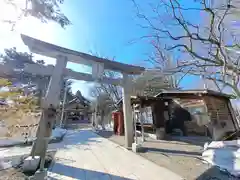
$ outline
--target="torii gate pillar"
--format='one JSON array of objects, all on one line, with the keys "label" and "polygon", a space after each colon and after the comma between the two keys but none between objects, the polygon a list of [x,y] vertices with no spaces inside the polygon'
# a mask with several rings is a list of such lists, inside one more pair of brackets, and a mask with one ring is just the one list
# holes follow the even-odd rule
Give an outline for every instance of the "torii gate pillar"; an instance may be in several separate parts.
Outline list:
[{"label": "torii gate pillar", "polygon": [[131,91],[130,80],[127,74],[123,74],[123,86],[122,90],[123,106],[124,122],[125,140],[125,146],[127,149],[131,149],[132,147],[132,143],[134,142],[133,133],[133,123],[131,101]]},{"label": "torii gate pillar", "polygon": [[[37,141],[33,146],[31,153],[32,156],[39,155],[42,157],[45,157],[45,152],[46,154],[48,140],[45,138],[49,138],[51,135],[53,124],[55,121],[56,116],[55,118],[56,113],[51,111],[50,107],[54,108],[52,110],[56,109],[58,107],[59,101],[60,90],[61,88],[62,75],[67,64],[67,58],[62,56],[58,56],[56,60],[56,64],[53,70],[48,88],[45,96],[44,99],[42,107],[43,107],[43,114],[42,114],[39,126],[37,133]],[[44,74],[44,72],[41,73]]]}]

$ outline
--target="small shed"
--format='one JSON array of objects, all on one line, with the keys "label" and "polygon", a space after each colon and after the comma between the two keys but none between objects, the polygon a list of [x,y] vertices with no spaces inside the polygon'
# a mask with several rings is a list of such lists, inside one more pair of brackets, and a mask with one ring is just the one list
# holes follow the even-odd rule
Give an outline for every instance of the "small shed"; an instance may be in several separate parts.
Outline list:
[{"label": "small shed", "polygon": [[[145,132],[154,133],[158,139],[166,137],[165,135],[170,136],[175,135],[179,135],[195,137],[206,137],[214,140],[218,140],[227,134],[234,132],[239,129],[238,123],[233,110],[230,100],[233,96],[210,90],[170,90],[161,92],[154,97],[140,96],[131,97],[131,102],[132,106],[138,104],[138,107],[144,108],[148,107],[146,114],[151,114],[149,115],[153,117],[151,122],[146,121],[147,117],[145,115],[145,121],[143,121],[143,125]],[[122,107],[122,99],[117,103],[120,110]],[[138,121],[137,123],[137,128],[141,127]],[[178,134],[175,133],[178,131]]]},{"label": "small shed", "polygon": [[[156,95],[156,97],[169,98],[173,99],[168,103],[168,111],[169,117],[168,119],[164,118],[165,119],[161,120],[165,122],[165,129],[167,133],[172,131],[174,128],[178,128],[187,133],[184,135],[196,135],[209,136],[211,139],[218,140],[220,139],[228,133],[233,132],[239,129],[238,125],[230,100],[232,98],[231,95],[225,94],[218,92],[210,90],[172,90],[170,91],[164,91]],[[189,118],[186,116],[187,112],[191,115]],[[158,107],[156,108],[163,109]]]}]

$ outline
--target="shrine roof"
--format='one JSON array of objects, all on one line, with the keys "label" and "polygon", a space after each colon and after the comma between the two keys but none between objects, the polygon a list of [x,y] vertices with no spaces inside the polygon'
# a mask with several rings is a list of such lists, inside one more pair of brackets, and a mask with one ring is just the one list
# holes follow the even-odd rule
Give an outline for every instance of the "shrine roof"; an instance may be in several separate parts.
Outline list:
[{"label": "shrine roof", "polygon": [[[159,101],[166,101],[171,100],[171,98],[165,97],[161,97],[145,96],[131,96],[131,102],[132,106],[134,104],[138,104],[142,103],[145,104],[149,104]],[[116,104],[117,106],[122,105],[123,99],[121,98],[120,100],[116,102]]]},{"label": "shrine roof", "polygon": [[107,69],[119,72],[130,74],[136,74],[134,75],[141,74],[145,69],[145,68],[138,66],[130,65],[114,61],[109,60],[109,59],[97,57],[92,55],[72,50],[48,43],[34,38],[21,34],[21,37],[25,45],[29,47],[30,50],[34,53],[35,53],[50,57],[55,58],[59,55],[61,56],[65,56],[69,59],[67,60],[75,63],[79,63],[87,65],[91,65],[95,62],[104,64],[104,68]]},{"label": "shrine roof", "polygon": [[[229,99],[233,99],[234,97],[234,96],[227,94],[211,90],[207,90],[197,89],[195,90],[165,90],[159,93],[153,97],[149,96],[132,96],[131,99],[131,103],[133,104],[137,104],[141,101],[146,102],[152,102],[161,100],[165,100],[166,101],[175,98],[189,98],[194,96],[205,95],[209,96],[222,97]],[[116,104],[117,105],[121,105],[123,100],[124,99],[120,99]]]},{"label": "shrine roof", "polygon": [[216,91],[211,90],[207,89],[206,90],[202,89],[195,89],[191,90],[166,90],[159,93],[154,97],[181,97],[185,95],[185,97],[193,95],[204,95],[213,96],[222,97],[230,99],[234,98],[234,96]]}]

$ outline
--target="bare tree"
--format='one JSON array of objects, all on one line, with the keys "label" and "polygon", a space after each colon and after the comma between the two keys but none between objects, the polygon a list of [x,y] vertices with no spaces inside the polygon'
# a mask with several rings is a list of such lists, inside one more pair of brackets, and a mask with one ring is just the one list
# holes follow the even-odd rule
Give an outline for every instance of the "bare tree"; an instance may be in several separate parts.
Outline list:
[{"label": "bare tree", "polygon": [[132,93],[133,95],[148,96],[154,96],[163,90],[174,88],[175,88],[171,81],[171,79],[165,76],[163,71],[158,69],[148,69],[140,75],[137,76],[133,78],[132,89]]},{"label": "bare tree", "polygon": [[94,124],[97,125],[101,125],[104,130],[105,126],[105,124],[109,123],[110,119],[110,113],[115,109],[116,101],[115,103],[111,97],[111,94],[108,94],[100,89],[96,89],[96,88],[92,90],[94,97],[94,99],[91,104],[91,111],[95,113],[96,113],[94,119]]},{"label": "bare tree", "polygon": [[65,93],[66,97],[65,103],[67,103],[72,100],[74,99],[74,94],[72,92],[72,87],[73,81],[68,79],[63,79],[61,90],[60,95],[60,99],[63,103],[64,99],[64,95]]},{"label": "bare tree", "polygon": [[[117,102],[122,98],[121,91],[121,87],[110,84],[109,84],[97,83],[99,84],[95,84],[90,91],[92,97],[97,101],[104,101],[107,99],[108,99],[106,103],[109,105],[106,105],[100,106],[98,107],[103,109],[103,111],[105,108],[109,109],[109,107],[115,107],[116,102]],[[118,77],[118,74],[114,72],[110,71],[103,72],[105,77],[113,78],[113,79]],[[102,104],[102,102],[98,102],[98,104]],[[105,110],[105,111],[109,111],[107,110]]]},{"label": "bare tree", "polygon": [[[120,100],[122,98],[121,91],[121,87],[111,84],[96,83],[90,90],[90,94],[94,99],[92,102],[91,107],[92,111],[96,113],[97,115],[95,120],[95,124],[101,125],[103,129],[104,127],[105,122],[104,121],[108,116],[116,107],[116,102]],[[116,72],[108,70],[104,70],[103,75],[104,77],[113,78],[111,79],[119,78],[120,74]],[[89,52],[96,55],[97,56],[101,57],[101,55],[97,53],[95,53]],[[109,119],[108,121],[106,123],[109,123]]]},{"label": "bare tree", "polygon": [[[181,55],[181,58],[177,62],[177,67],[168,72],[179,72],[197,75],[203,75],[205,79],[211,80],[215,83],[219,90],[221,90],[225,87],[230,87],[238,98],[240,95],[239,81],[240,67],[240,55],[239,34],[233,27],[232,23],[234,20],[233,15],[239,4],[238,0],[216,1],[210,4],[209,1],[205,0],[192,1],[184,4],[182,1],[176,0],[161,0],[154,4],[149,4],[153,12],[150,16],[142,13],[139,6],[136,1],[133,1],[137,11],[137,16],[145,22],[141,23],[141,27],[149,30],[151,35],[146,36],[145,38],[150,38],[154,40],[160,40],[165,43],[165,49],[175,54]],[[198,16],[202,20],[198,21],[188,17],[194,14]]]},{"label": "bare tree", "polygon": [[[119,101],[122,97],[121,92],[121,88],[122,87],[111,84],[96,83],[90,91],[90,95],[95,99],[99,97],[104,96],[103,100],[104,99],[106,98],[104,97],[108,97],[109,101],[113,104],[110,106],[115,106],[115,103]],[[103,72],[103,76],[106,77],[113,79],[115,79],[121,77],[121,74],[117,72],[108,70],[106,70]],[[90,54],[92,54],[99,57],[103,57],[103,56],[99,53],[95,53],[91,51],[90,50]],[[103,58],[110,59],[114,61],[115,61],[115,59],[114,57],[112,58],[105,57]]]},{"label": "bare tree", "polygon": [[164,49],[161,43],[161,40],[157,37],[150,42],[150,43],[153,48],[153,53],[152,53],[147,57],[150,57],[146,60],[152,64],[153,64],[154,68],[158,69],[160,74],[159,75],[160,77],[164,76],[164,79],[160,79],[166,83],[168,83],[168,87],[161,87],[164,88],[172,88],[179,89],[181,80],[186,76],[186,73],[178,72],[179,71],[174,71],[174,73],[170,72],[169,73],[169,69],[173,69],[177,67],[176,63],[174,62],[172,57],[171,54]]}]

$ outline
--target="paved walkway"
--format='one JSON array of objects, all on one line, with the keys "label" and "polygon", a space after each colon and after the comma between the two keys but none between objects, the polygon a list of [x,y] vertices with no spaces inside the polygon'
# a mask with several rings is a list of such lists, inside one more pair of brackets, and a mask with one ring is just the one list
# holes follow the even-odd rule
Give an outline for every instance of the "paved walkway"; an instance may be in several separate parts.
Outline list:
[{"label": "paved walkway", "polygon": [[79,131],[69,131],[61,144],[58,148],[60,148],[55,155],[56,161],[49,171],[48,175],[50,179],[56,180],[61,179],[68,180],[72,179],[89,180],[164,180],[168,179],[175,180],[179,180],[183,178],[166,169],[158,166],[157,165],[130,151],[126,150],[120,146],[108,140],[97,135],[89,130],[81,130]]}]

